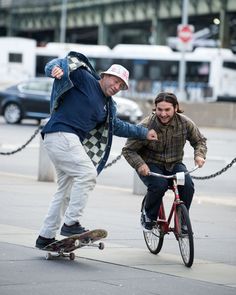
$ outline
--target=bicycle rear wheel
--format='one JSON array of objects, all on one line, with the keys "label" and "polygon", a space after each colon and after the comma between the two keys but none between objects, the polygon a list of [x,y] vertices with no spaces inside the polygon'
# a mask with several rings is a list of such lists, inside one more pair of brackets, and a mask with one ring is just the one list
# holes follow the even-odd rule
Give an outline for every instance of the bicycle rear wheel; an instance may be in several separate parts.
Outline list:
[{"label": "bicycle rear wheel", "polygon": [[153,227],[152,231],[148,232],[143,231],[144,239],[147,246],[147,247],[152,254],[157,254],[161,251],[163,244],[164,239],[164,235],[161,231],[158,225],[157,225]]},{"label": "bicycle rear wheel", "polygon": [[193,234],[190,220],[187,208],[184,204],[179,204],[176,209],[177,213],[177,219],[176,226],[177,236],[180,252],[184,263],[186,267],[191,267],[193,263],[194,257],[194,245]]}]

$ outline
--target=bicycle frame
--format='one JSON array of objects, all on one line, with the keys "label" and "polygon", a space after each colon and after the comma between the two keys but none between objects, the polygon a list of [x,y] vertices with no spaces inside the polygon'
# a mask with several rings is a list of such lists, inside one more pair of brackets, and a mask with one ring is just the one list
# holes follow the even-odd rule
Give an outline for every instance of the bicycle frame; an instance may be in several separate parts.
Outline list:
[{"label": "bicycle frame", "polygon": [[[162,201],[158,214],[157,220],[155,225],[152,230],[148,231],[143,231],[145,241],[147,246],[149,250],[152,254],[158,254],[162,248],[165,235],[173,232],[177,241],[178,241],[180,252],[185,266],[190,267],[192,266],[194,258],[194,246],[193,235],[190,218],[189,217],[188,211],[183,201],[181,201],[178,189],[178,185],[184,185],[185,175],[190,173],[196,170],[199,167],[197,166],[190,171],[177,173],[173,175],[164,175],[152,172],[148,172],[150,176],[166,178],[167,179],[173,179],[173,183],[167,188],[173,191],[174,195],[174,199],[167,219],[166,215],[164,202]],[[171,227],[171,222],[174,217],[174,225],[175,226]]]},{"label": "bicycle frame", "polygon": [[[168,234],[166,233],[173,232],[175,235],[176,239],[178,239],[178,235],[177,234],[179,228],[179,223],[176,212],[176,208],[180,203],[184,203],[180,199],[179,193],[177,185],[177,181],[174,179],[173,178],[173,183],[169,188],[174,194],[174,199],[169,212],[168,219],[166,216],[165,207],[163,201],[162,202],[160,207],[158,216],[157,221],[157,225],[159,225],[163,234]],[[174,215],[174,227],[171,227],[171,221],[173,217]]]}]

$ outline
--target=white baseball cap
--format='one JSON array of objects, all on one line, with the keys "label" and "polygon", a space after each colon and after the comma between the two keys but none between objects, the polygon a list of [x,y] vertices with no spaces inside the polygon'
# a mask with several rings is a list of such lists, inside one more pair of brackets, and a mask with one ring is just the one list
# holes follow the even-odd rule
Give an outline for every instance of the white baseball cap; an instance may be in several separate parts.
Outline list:
[{"label": "white baseball cap", "polygon": [[118,64],[113,64],[107,71],[103,72],[101,72],[101,76],[102,78],[104,74],[112,75],[118,77],[124,81],[125,85],[124,90],[127,90],[129,87],[128,81],[129,77],[129,71],[124,67]]}]

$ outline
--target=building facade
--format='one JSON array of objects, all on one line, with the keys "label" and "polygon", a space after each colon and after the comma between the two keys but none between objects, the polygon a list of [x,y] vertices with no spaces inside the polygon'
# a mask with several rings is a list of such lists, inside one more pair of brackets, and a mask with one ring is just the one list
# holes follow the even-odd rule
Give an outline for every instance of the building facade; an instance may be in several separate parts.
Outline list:
[{"label": "building facade", "polygon": [[[75,43],[96,44],[103,44],[113,47],[118,43],[135,44],[150,44],[167,45],[167,37],[176,37],[177,33],[177,26],[181,23],[182,13],[182,0],[72,0],[0,0],[0,36],[18,36],[32,38],[36,40],[39,44],[56,41]],[[196,32],[202,32],[202,39],[220,40],[220,47],[236,49],[236,0],[188,0],[188,23],[193,25]]]}]

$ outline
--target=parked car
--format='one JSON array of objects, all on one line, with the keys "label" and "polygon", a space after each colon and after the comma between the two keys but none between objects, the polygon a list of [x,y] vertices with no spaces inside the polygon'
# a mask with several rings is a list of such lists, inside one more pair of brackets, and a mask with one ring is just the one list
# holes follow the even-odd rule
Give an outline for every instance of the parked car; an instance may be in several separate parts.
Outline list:
[{"label": "parked car", "polygon": [[25,81],[13,86],[9,87],[2,91],[0,91],[0,115],[4,116],[6,122],[12,124],[20,123],[22,119],[35,119],[39,120],[47,118],[49,116],[50,108],[49,110],[50,102],[50,94],[53,80],[50,78],[37,78]]},{"label": "parked car", "polygon": [[113,96],[114,101],[117,103],[117,116],[121,119],[125,121],[127,121],[131,123],[136,123],[140,121],[143,115],[143,113],[141,110],[141,109],[137,103],[129,99],[123,97],[117,96]]},{"label": "parked car", "polygon": [[[16,85],[9,87],[2,91],[0,91],[0,114],[4,117],[6,122],[12,124],[20,123],[24,119],[35,119],[39,121],[48,117],[49,117],[50,107],[50,95],[53,83],[53,79],[49,78],[35,78],[20,83]],[[137,103],[128,99],[116,96],[114,98],[117,104],[117,114],[120,119],[135,123],[140,120],[142,116],[142,112]]]}]

